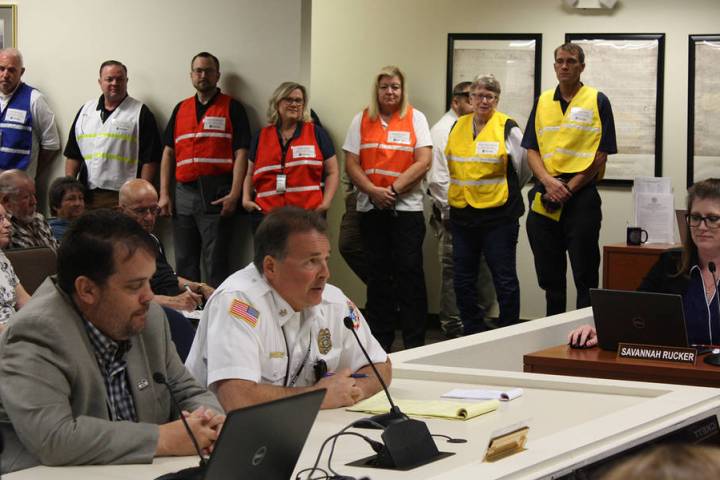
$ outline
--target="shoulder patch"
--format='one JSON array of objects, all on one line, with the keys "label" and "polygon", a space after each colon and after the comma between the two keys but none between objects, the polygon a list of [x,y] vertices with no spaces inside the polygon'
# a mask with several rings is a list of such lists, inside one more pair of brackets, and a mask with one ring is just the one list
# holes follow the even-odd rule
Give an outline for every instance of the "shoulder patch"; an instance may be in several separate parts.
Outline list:
[{"label": "shoulder patch", "polygon": [[236,298],[233,301],[228,312],[234,317],[244,321],[252,327],[255,328],[259,319],[260,313],[251,305]]},{"label": "shoulder patch", "polygon": [[348,315],[352,320],[354,329],[358,329],[360,325],[360,316],[359,312],[357,308],[352,301],[348,299],[347,301],[348,311]]}]

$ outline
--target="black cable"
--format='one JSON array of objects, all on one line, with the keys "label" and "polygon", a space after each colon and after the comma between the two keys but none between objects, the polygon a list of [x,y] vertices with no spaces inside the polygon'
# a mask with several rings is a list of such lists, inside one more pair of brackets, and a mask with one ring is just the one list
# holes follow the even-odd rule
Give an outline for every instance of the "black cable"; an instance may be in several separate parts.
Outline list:
[{"label": "black cable", "polygon": [[431,434],[432,437],[439,437],[446,438],[448,443],[465,443],[469,442],[465,439],[459,438],[454,438],[447,435],[441,434]]},{"label": "black cable", "polygon": [[[325,472],[326,477],[324,478],[329,478],[329,475],[322,469],[318,467],[322,453],[324,449],[328,442],[339,437],[339,436],[348,435],[356,436],[366,441],[372,445],[372,442],[379,443],[363,435],[354,432],[350,432],[344,431],[350,427],[346,427],[338,433],[334,434],[330,436],[325,440],[321,446],[315,461],[313,467],[304,469],[299,472],[296,476],[296,480],[300,480],[300,473],[310,470],[310,475],[317,470]],[[309,477],[304,480],[315,480]]]}]

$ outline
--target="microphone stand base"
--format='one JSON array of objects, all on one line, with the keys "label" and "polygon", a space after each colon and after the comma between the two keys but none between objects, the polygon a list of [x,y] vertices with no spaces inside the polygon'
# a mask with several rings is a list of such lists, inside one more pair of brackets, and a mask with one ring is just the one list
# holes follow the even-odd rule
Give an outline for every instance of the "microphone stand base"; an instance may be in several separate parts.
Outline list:
[{"label": "microphone stand base", "polygon": [[376,429],[384,429],[390,425],[405,421],[409,418],[402,413],[393,411],[390,412],[373,416],[371,417],[361,419],[353,423],[353,428]]},{"label": "microphone stand base", "polygon": [[704,358],[704,362],[710,365],[716,366],[720,366],[720,354],[709,354]]},{"label": "microphone stand base", "polygon": [[348,466],[366,468],[382,469],[400,471],[408,471],[427,464],[455,455],[455,452],[439,452],[438,455],[431,458],[426,458],[415,464],[407,466],[399,467],[384,464],[378,455],[368,456],[346,464]]}]

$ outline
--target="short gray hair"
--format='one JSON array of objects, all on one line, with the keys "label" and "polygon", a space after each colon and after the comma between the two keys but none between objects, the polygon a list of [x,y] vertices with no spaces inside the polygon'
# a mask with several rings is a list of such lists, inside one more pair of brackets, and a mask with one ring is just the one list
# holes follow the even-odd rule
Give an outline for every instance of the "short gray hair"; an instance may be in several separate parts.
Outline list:
[{"label": "short gray hair", "polygon": [[479,88],[483,88],[488,90],[494,93],[499,97],[501,93],[501,86],[499,82],[493,74],[481,74],[476,77],[473,81],[471,86],[471,90],[475,90]]},{"label": "short gray hair", "polygon": [[21,68],[24,68],[24,64],[23,57],[20,51],[16,48],[9,47],[7,48],[0,49],[0,55],[6,55],[16,57],[18,60]]}]

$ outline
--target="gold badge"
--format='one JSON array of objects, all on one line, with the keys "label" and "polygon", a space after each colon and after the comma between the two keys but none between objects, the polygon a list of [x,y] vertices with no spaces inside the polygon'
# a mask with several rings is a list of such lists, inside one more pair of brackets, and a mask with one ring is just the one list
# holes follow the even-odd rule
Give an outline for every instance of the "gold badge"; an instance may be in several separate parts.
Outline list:
[{"label": "gold badge", "polygon": [[324,328],[319,331],[318,338],[318,346],[320,353],[324,355],[328,353],[332,349],[332,344],[330,330],[326,328]]}]

